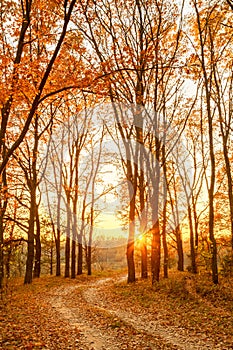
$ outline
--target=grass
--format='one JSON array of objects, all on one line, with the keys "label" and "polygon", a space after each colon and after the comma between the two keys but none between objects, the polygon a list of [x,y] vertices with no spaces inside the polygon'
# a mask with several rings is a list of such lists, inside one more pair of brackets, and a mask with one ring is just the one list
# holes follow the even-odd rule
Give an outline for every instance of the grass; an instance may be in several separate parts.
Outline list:
[{"label": "grass", "polygon": [[187,328],[189,331],[211,335],[218,343],[220,339],[232,345],[233,341],[233,279],[221,278],[219,285],[213,285],[209,276],[202,276],[186,273],[173,272],[168,279],[164,279],[152,286],[150,280],[138,280],[136,283],[128,285],[124,283],[120,283],[116,284],[113,290],[117,298],[121,299],[122,303],[127,303],[129,307],[132,305],[138,309],[142,308],[155,315],[161,314],[165,323],[180,327]]}]

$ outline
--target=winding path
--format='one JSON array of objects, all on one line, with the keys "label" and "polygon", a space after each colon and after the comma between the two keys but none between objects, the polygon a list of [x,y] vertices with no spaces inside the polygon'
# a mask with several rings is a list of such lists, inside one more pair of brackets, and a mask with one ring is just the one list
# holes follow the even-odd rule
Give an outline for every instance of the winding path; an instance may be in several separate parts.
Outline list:
[{"label": "winding path", "polygon": [[70,325],[76,329],[79,335],[75,349],[84,350],[119,350],[123,349],[152,350],[162,349],[193,350],[203,350],[214,349],[217,347],[207,339],[188,334],[187,330],[172,326],[164,325],[163,319],[161,314],[152,314],[142,308],[137,310],[132,306],[126,310],[108,291],[110,286],[120,279],[105,278],[94,282],[81,284],[75,286],[63,285],[57,288],[55,293],[50,297],[50,303],[57,314],[57,316],[67,321]]}]

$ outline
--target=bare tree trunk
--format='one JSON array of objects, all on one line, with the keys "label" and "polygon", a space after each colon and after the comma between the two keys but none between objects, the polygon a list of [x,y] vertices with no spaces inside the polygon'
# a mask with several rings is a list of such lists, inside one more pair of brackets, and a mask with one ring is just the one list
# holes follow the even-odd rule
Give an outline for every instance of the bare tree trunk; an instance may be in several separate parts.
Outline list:
[{"label": "bare tree trunk", "polygon": [[193,214],[194,214],[194,235],[195,249],[195,253],[197,253],[199,244],[199,235],[198,228],[199,224],[197,212],[196,208],[196,204],[194,202],[194,197],[192,193]]},{"label": "bare tree trunk", "polygon": [[[206,101],[206,106],[208,126],[208,130],[210,163],[211,167],[210,172],[210,182],[208,190],[209,208],[209,237],[211,244],[210,246],[211,250],[211,257],[212,279],[214,284],[218,284],[218,276],[217,253],[217,248],[215,236],[214,231],[214,201],[215,179],[215,159],[214,148],[213,125],[213,118],[211,110],[211,93],[212,75],[213,73],[211,65],[211,73],[207,72],[206,62],[205,45],[205,40],[204,36],[208,35],[211,40],[212,33],[207,19],[205,28],[205,32],[203,32],[200,16],[200,14],[196,0],[195,0],[194,5],[197,18],[197,23],[198,27],[200,44],[201,56],[201,63],[204,82],[205,95]],[[211,62],[214,62],[214,48],[210,47],[210,57]]]},{"label": "bare tree trunk", "polygon": [[[40,241],[39,218],[37,210],[38,209],[36,201],[36,195],[38,183],[37,182],[37,169],[38,147],[39,138],[38,135],[38,115],[35,116],[34,137],[34,142],[32,163],[32,167],[31,171],[32,175],[27,179],[30,192],[30,207],[28,235],[28,248],[26,266],[26,270],[24,282],[26,284],[32,283],[33,268],[34,256],[34,251],[35,229],[35,219],[38,219],[37,226],[39,238],[37,235],[37,253],[40,255],[41,253]],[[40,256],[38,257],[39,261],[36,262],[40,264]]]},{"label": "bare tree trunk", "polygon": [[65,247],[65,277],[70,277],[70,238],[67,234],[66,238]]},{"label": "bare tree trunk", "polygon": [[167,188],[168,184],[167,173],[166,154],[166,150],[165,146],[166,138],[164,134],[162,149],[162,163],[164,176],[163,189],[164,202],[163,211],[163,216],[162,234],[163,252],[164,256],[163,257],[163,268],[164,278],[168,278],[168,254],[167,237],[166,233],[167,229]]},{"label": "bare tree trunk", "polygon": [[61,206],[61,200],[62,182],[62,164],[60,164],[60,174],[58,194],[57,214],[57,222],[56,235],[55,232],[55,226],[54,229],[54,235],[56,251],[56,276],[60,276],[61,274],[61,244],[60,240],[61,234],[60,228],[61,222],[60,224]]},{"label": "bare tree trunk", "polygon": [[36,189],[33,185],[34,188],[32,188],[30,196],[30,213],[29,220],[28,237],[28,241],[26,267],[26,271],[25,275],[24,284],[28,284],[32,283],[33,264],[34,258],[34,231],[35,223],[36,203]]},{"label": "bare tree trunk", "polygon": [[11,261],[12,249],[11,245],[10,245],[7,250],[6,255],[5,253],[6,257],[5,267],[6,271],[6,278],[8,279],[10,276],[10,269]]},{"label": "bare tree trunk", "polygon": [[[228,181],[228,194],[230,210],[230,223],[231,233],[231,241],[232,255],[233,253],[233,182],[232,177],[231,166],[229,156],[228,148],[226,144],[224,142],[224,156],[226,168],[227,177]],[[233,260],[232,263],[233,265]]]},{"label": "bare tree trunk", "polygon": [[87,274],[90,276],[92,273],[92,247],[88,245],[87,250],[87,272],[88,270]]},{"label": "bare tree trunk", "polygon": [[163,252],[164,256],[163,257],[163,270],[164,278],[168,278],[168,250],[166,233],[167,211],[167,202],[166,200],[164,205],[163,212],[163,217],[162,234]]},{"label": "bare tree trunk", "polygon": [[143,154],[140,154],[140,166],[139,187],[140,207],[141,216],[140,223],[140,231],[142,235],[141,246],[140,244],[141,256],[141,278],[144,279],[148,278],[148,266],[147,261],[148,257],[147,250],[147,239],[145,233],[146,224],[145,201],[145,185],[144,181],[143,162]]},{"label": "bare tree trunk", "polygon": [[70,204],[69,200],[68,199],[67,208],[67,229],[66,234],[65,251],[65,277],[70,277],[70,240],[71,222]]},{"label": "bare tree trunk", "polygon": [[4,222],[4,218],[7,207],[8,202],[7,189],[7,182],[6,167],[1,175],[0,175],[2,179],[2,183],[0,185],[0,197],[1,195],[0,203],[1,207],[0,208],[0,291],[2,288],[3,281],[4,275],[4,248],[3,250],[4,244],[4,233],[5,227]]},{"label": "bare tree trunk", "polygon": [[159,220],[156,220],[155,224],[153,225],[152,232],[152,237],[151,256],[151,263],[152,281],[152,285],[159,281],[160,277],[160,268],[161,250],[160,231],[159,224]]},{"label": "bare tree trunk", "polygon": [[73,237],[72,239],[71,248],[71,278],[74,279],[76,275],[76,265],[75,267],[76,259],[76,241]]},{"label": "bare tree trunk", "polygon": [[36,228],[35,243],[36,241],[35,250],[35,259],[33,276],[34,278],[38,278],[40,277],[41,267],[41,246],[40,227],[40,221],[39,217],[38,204],[36,207]]},{"label": "bare tree trunk", "polygon": [[178,271],[184,271],[184,261],[183,244],[181,234],[180,225],[178,225],[175,230],[176,231],[175,235],[176,235],[177,246],[178,260]]},{"label": "bare tree trunk", "polygon": [[72,235],[72,247],[71,266],[71,278],[75,278],[76,276],[76,248],[78,235],[77,230],[77,209],[78,199],[79,175],[78,171],[79,163],[79,156],[81,151],[83,139],[85,140],[85,138],[86,137],[77,135],[77,139],[75,141],[75,153],[74,158],[75,156],[74,165],[74,177],[75,175],[74,184],[74,196],[72,202],[73,200],[73,214]]},{"label": "bare tree trunk", "polygon": [[80,275],[83,273],[83,250],[82,237],[83,236],[79,235],[78,248],[78,269],[77,274]]},{"label": "bare tree trunk", "polygon": [[0,290],[1,290],[3,285],[4,271],[4,266],[3,245],[3,241],[4,233],[3,235],[4,230],[2,214],[0,217]]},{"label": "bare tree trunk", "polygon": [[86,207],[85,206],[85,199],[84,199],[82,211],[82,222],[80,230],[78,234],[78,248],[77,271],[77,275],[81,275],[83,272],[83,235],[84,229],[85,211]]},{"label": "bare tree trunk", "polygon": [[197,273],[196,255],[195,243],[194,236],[193,225],[192,214],[191,207],[189,204],[188,209],[188,218],[189,222],[190,240],[190,247],[191,265],[191,272],[195,274]]},{"label": "bare tree trunk", "polygon": [[136,282],[134,281],[136,280],[135,273],[134,254],[134,240],[130,240],[130,237],[133,235],[134,231],[134,224],[132,221],[129,225],[129,236],[127,246],[127,252],[126,254],[127,258],[128,274],[128,283]]},{"label": "bare tree trunk", "polygon": [[56,255],[56,276],[60,276],[61,274],[61,254],[60,249],[61,251],[60,244],[60,230],[61,229],[57,228],[57,234],[55,238]]},{"label": "bare tree trunk", "polygon": [[143,279],[147,279],[148,277],[148,266],[147,261],[148,257],[147,248],[147,240],[146,236],[144,236],[141,243],[141,278]]},{"label": "bare tree trunk", "polygon": [[[136,278],[135,273],[134,250],[135,229],[135,202],[136,200],[135,195],[136,197],[135,188],[135,183],[134,185],[134,192],[130,201],[129,218],[129,229],[127,246],[126,257],[127,255],[128,276],[128,283],[132,283],[135,282]],[[129,177],[131,181],[132,178],[132,167],[131,163],[128,159],[127,162],[127,174]],[[130,190],[129,188],[129,192],[130,194]]]},{"label": "bare tree trunk", "polygon": [[159,194],[160,172],[160,166],[159,162],[160,158],[160,142],[157,136],[156,131],[156,127],[154,136],[155,140],[155,151],[156,155],[155,164],[153,160],[151,163],[150,175],[153,188],[152,199],[151,197],[152,219],[153,224],[152,231],[152,235],[151,258],[151,263],[152,281],[152,285],[159,281],[160,277],[161,252],[161,240],[160,233],[159,210]]},{"label": "bare tree trunk", "polygon": [[54,244],[53,239],[53,232],[52,235],[50,250],[50,275],[53,275],[53,242]]},{"label": "bare tree trunk", "polygon": [[91,227],[90,228],[88,244],[87,249],[87,265],[88,275],[91,275],[92,273],[92,242],[93,234],[94,216],[94,193],[93,188],[94,184],[93,183],[92,190],[92,204],[91,208],[90,223]]},{"label": "bare tree trunk", "polygon": [[[223,98],[220,86],[221,86],[221,81],[218,75],[217,66],[213,65],[214,76],[216,89],[217,103],[217,108],[218,108],[220,128],[222,140],[223,153],[224,157],[226,174],[227,176],[228,192],[228,196],[230,212],[230,222],[231,238],[232,260],[231,264],[233,269],[233,184],[231,168],[229,152],[229,145],[228,145],[231,127],[231,122],[232,116],[229,117],[228,123],[226,123],[227,118],[223,114],[226,109],[222,110],[222,103],[226,104],[224,100],[222,102],[222,98]],[[233,77],[231,76],[230,85],[229,100],[232,96],[232,81]],[[211,35],[211,43],[214,47],[213,39]]]}]

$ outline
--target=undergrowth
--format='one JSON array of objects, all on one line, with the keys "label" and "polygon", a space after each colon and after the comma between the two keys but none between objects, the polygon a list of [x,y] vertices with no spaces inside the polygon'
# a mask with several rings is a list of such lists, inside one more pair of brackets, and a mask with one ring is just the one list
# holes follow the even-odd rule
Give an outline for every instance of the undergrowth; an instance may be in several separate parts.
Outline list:
[{"label": "undergrowth", "polygon": [[213,285],[209,276],[193,275],[189,273],[173,272],[168,279],[162,279],[152,287],[150,279],[146,280],[139,280],[135,283],[131,284],[121,283],[116,284],[113,290],[117,298],[121,299],[122,303],[127,303],[128,307],[132,306],[139,309],[145,309],[156,316],[160,314],[163,319],[167,319],[167,324],[180,327],[186,328],[196,333],[209,334],[215,339],[217,344],[220,338],[232,346],[233,342],[233,279],[221,278],[219,285]]}]

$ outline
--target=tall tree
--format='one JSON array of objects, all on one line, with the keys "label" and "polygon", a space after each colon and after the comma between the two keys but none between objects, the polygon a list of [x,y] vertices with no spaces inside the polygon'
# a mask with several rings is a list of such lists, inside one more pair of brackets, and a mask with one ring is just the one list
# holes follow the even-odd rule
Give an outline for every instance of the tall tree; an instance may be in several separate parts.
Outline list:
[{"label": "tall tree", "polygon": [[[138,169],[142,155],[140,153],[141,145],[146,139],[142,140],[143,130],[143,119],[140,110],[146,108],[151,118],[152,132],[157,135],[158,120],[161,107],[161,81],[163,80],[168,92],[170,88],[167,77],[171,77],[174,69],[175,59],[179,46],[180,31],[177,27],[177,22],[172,20],[169,11],[177,13],[177,7],[170,5],[166,2],[150,1],[145,2],[139,1],[127,1],[123,3],[119,1],[98,2],[92,1],[87,2],[79,1],[82,10],[80,19],[76,20],[76,24],[92,47],[92,59],[90,63],[96,70],[96,58],[99,62],[99,67],[105,83],[105,89],[103,90],[113,103],[124,103],[130,110],[135,103],[133,120],[125,128],[127,117],[115,110],[115,117],[119,133],[123,141],[126,157],[125,166],[127,170],[127,180],[132,183],[129,187],[130,198],[129,213],[129,238],[127,250],[128,272],[128,282],[135,282],[134,251],[136,208],[136,200],[138,185],[139,173]],[[159,278],[160,250],[160,237],[158,221],[157,205],[158,199],[155,188],[153,205],[155,205],[153,212],[153,219],[156,223],[154,229],[153,252],[152,265],[155,270],[153,281]],[[158,157],[160,144],[158,142],[153,145]],[[169,93],[164,95],[168,101]],[[132,140],[136,141],[133,148]],[[176,43],[174,48],[174,39]]]},{"label": "tall tree", "polygon": [[213,283],[218,284],[217,250],[216,241],[214,231],[214,194],[215,190],[216,170],[215,158],[214,141],[214,112],[211,106],[211,98],[213,79],[213,67],[211,63],[214,61],[214,52],[211,46],[207,57],[205,50],[206,46],[210,42],[211,28],[209,24],[211,20],[211,15],[215,7],[208,7],[204,13],[204,17],[202,17],[200,8],[198,2],[194,0],[193,4],[195,11],[199,45],[199,59],[201,67],[203,78],[205,95],[206,105],[206,116],[208,124],[208,139],[209,145],[210,167],[210,179],[208,188],[209,204],[209,238],[211,242],[212,268],[212,275]]},{"label": "tall tree", "polygon": [[[40,103],[45,86],[51,73],[65,37],[72,12],[76,2],[77,1],[73,0],[69,3],[65,1],[62,7],[51,1],[49,4],[47,9],[44,3],[34,3],[29,0],[19,2],[10,4],[12,9],[21,20],[16,23],[20,23],[20,28],[13,32],[13,36],[18,42],[16,50],[14,44],[9,46],[9,37],[11,34],[9,31],[9,25],[6,20],[6,25],[1,25],[4,30],[4,35],[2,37],[2,45],[7,55],[6,64],[3,68],[4,80],[5,84],[3,98],[1,105],[1,112],[2,118],[0,132],[0,144],[1,162],[0,167],[1,183],[4,183],[4,179],[7,163],[14,152],[23,141]],[[57,40],[53,41],[53,49],[50,55],[41,67],[42,73],[37,78],[36,88],[35,88],[33,79],[31,88],[26,91],[31,93],[28,96],[31,102],[30,107],[25,113],[25,119],[23,127],[19,132],[15,133],[15,138],[11,141],[8,136],[8,132],[12,123],[12,111],[23,106],[23,101],[20,101],[20,97],[18,92],[22,90],[27,84],[22,85],[22,79],[27,69],[32,67],[27,61],[26,54],[28,50],[27,43],[36,38],[39,32],[35,27],[32,18],[36,20],[39,13],[43,16],[48,9],[54,13],[54,7],[58,6],[59,12],[63,14],[63,19],[61,32],[58,36]],[[2,282],[3,262],[2,244],[3,242],[3,232],[4,228],[1,224],[0,231],[0,286]],[[8,6],[9,2],[1,2],[2,12],[6,14],[6,18],[8,18],[6,11],[10,12]],[[28,272],[24,283],[31,283],[32,279],[31,267],[28,266]],[[48,21],[55,16],[47,17]],[[6,140],[9,140],[6,150]],[[0,215],[4,215],[4,210],[2,210]],[[10,57],[14,57],[13,62],[11,61]],[[28,83],[30,82],[30,78],[28,74]],[[53,28],[48,26],[51,32]],[[41,17],[43,23],[42,28],[45,23]],[[62,18],[59,15],[59,20]],[[0,222],[4,221],[1,218]],[[51,42],[49,44],[51,49]]]}]

